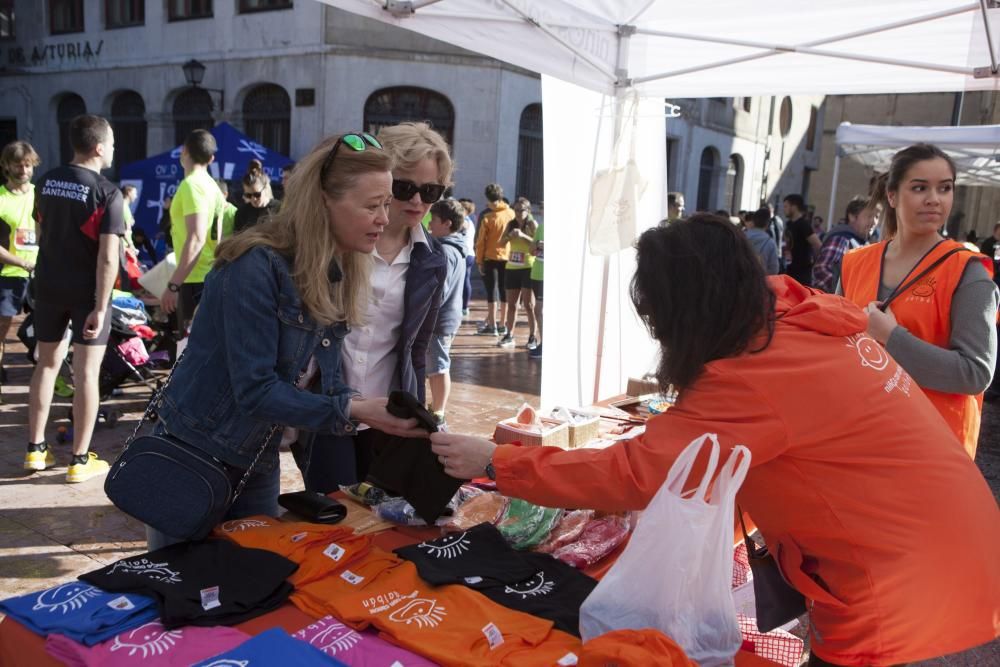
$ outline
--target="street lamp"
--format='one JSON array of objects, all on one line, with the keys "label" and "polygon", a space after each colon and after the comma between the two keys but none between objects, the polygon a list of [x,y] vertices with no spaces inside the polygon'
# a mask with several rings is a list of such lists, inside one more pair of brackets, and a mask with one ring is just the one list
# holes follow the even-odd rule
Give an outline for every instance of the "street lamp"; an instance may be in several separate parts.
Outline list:
[{"label": "street lamp", "polygon": [[202,87],[201,82],[203,81],[206,69],[205,65],[195,59],[191,59],[185,63],[182,67],[184,73],[185,79],[189,86],[196,88],[201,88],[209,92],[214,92],[220,94],[220,111],[224,111],[224,90]]}]

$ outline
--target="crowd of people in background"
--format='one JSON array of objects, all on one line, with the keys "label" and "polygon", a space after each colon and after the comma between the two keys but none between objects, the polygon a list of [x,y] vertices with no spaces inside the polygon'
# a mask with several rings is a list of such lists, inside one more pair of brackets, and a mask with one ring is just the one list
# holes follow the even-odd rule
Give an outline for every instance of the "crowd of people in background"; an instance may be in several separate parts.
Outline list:
[{"label": "crowd of people in background", "polygon": [[[106,118],[85,114],[69,124],[74,159],[42,177],[55,183],[36,193],[32,180],[40,159],[29,143],[18,140],[4,147],[0,160],[4,181],[0,189],[0,341],[6,338],[15,316],[28,310],[28,285],[32,279],[36,293],[34,337],[38,342],[25,469],[42,471],[56,463],[44,437],[53,390],[66,384],[59,370],[73,343],[74,454],[67,479],[78,482],[106,472],[109,465],[88,450],[99,404],[97,376],[108,339],[107,295],[113,287],[141,291],[139,277],[163,261],[169,271],[161,293],[145,295],[148,305],[159,308],[171,340],[185,343],[222,243],[278,218],[286,185],[297,165],[283,166],[281,183],[274,183],[261,162],[252,158],[238,183],[213,178],[210,170],[219,146],[207,130],[192,131],[179,150],[184,179],[164,198],[162,218],[156,231],[136,226],[132,211],[139,194],[134,184],[114,185],[99,172],[113,165],[114,134]],[[477,221],[474,201],[452,198],[450,148],[426,123],[407,123],[382,131],[396,148],[389,222],[379,240],[372,280],[374,294],[364,326],[352,331],[344,343],[344,356],[351,361],[348,377],[365,395],[384,396],[396,377],[443,422],[450,392],[450,347],[462,323],[470,317],[474,273],[479,273],[487,289],[488,313],[477,333],[496,336],[500,347],[512,347],[519,312],[528,320],[527,350],[531,358],[541,359],[543,233],[530,201],[520,196],[511,207],[498,183],[484,189],[489,206]],[[325,462],[304,456],[303,470],[328,485],[330,468],[344,469],[342,456]],[[51,221],[47,242],[59,238],[61,243],[39,244],[35,223],[44,217]],[[359,462],[346,467],[361,471],[364,466],[364,448],[359,448]],[[47,270],[35,270],[39,255],[49,257]],[[431,295],[416,294],[430,284],[438,285]],[[5,381],[0,342],[0,390]],[[72,322],[72,335],[61,335]],[[425,378],[431,395],[423,395]]]}]

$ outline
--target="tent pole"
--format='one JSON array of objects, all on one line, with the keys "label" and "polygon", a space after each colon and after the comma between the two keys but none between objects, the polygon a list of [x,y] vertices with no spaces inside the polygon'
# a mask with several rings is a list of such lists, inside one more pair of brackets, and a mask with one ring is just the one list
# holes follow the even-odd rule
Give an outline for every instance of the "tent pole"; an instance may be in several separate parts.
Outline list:
[{"label": "tent pole", "polygon": [[835,208],[841,158],[841,150],[837,147],[835,158],[830,195],[829,205],[826,223],[826,230],[829,231],[831,229]]},{"label": "tent pole", "polygon": [[993,74],[998,74],[998,65],[996,51],[994,46],[991,27],[989,19],[988,9],[986,0],[980,0],[980,6],[984,23],[984,30],[987,41],[991,64],[991,70]]}]

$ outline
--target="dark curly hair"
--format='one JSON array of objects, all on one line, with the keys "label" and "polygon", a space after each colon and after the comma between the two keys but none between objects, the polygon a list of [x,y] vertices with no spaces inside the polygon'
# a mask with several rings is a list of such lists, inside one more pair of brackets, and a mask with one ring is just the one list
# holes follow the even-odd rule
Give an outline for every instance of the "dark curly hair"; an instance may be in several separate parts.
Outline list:
[{"label": "dark curly hair", "polygon": [[679,389],[690,386],[701,374],[705,365],[713,360],[736,356],[748,350],[754,338],[765,331],[766,337],[760,346],[749,352],[760,352],[768,346],[773,336],[776,298],[767,285],[765,272],[754,250],[741,231],[727,220],[708,214],[697,214],[668,226],[649,229],[636,241],[637,267],[631,282],[631,297],[637,312],[662,348],[657,377],[660,386],[665,389],[672,384]]}]

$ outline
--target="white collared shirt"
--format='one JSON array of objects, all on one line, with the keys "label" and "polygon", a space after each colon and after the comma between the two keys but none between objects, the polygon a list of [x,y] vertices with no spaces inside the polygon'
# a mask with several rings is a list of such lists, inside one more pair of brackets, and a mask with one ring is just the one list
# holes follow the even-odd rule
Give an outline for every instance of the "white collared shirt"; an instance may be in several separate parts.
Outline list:
[{"label": "white collared shirt", "polygon": [[343,348],[343,369],[347,385],[360,392],[363,398],[383,397],[388,395],[397,365],[396,345],[400,336],[404,315],[404,297],[405,283],[414,243],[428,243],[420,226],[410,229],[410,239],[390,264],[381,257],[377,251],[373,252],[374,264],[371,276],[371,292],[364,325],[353,328],[345,338]]}]

